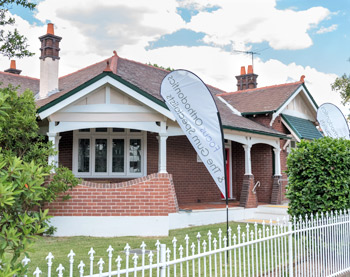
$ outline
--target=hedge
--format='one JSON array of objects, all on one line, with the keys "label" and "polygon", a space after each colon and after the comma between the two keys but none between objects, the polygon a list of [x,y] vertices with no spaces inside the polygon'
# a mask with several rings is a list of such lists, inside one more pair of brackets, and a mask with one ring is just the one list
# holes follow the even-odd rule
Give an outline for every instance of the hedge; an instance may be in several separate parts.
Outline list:
[{"label": "hedge", "polygon": [[292,151],[288,157],[287,162],[289,183],[287,189],[287,198],[290,200],[288,212],[291,216],[304,216],[305,214],[325,212],[333,210],[342,210],[350,208],[350,191],[349,187],[350,181],[350,141],[342,139],[336,139],[325,137],[320,139],[311,141],[302,140]]}]

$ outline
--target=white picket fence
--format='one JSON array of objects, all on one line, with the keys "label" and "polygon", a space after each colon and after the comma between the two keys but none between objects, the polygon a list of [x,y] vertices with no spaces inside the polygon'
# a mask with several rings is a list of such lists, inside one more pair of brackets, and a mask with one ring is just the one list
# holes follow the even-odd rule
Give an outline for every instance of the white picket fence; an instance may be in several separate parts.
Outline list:
[{"label": "white picket fence", "polygon": [[[239,226],[235,234],[229,227],[227,237],[220,229],[216,236],[209,231],[205,239],[199,233],[192,243],[187,235],[181,244],[175,237],[172,241],[172,245],[168,247],[157,240],[154,251],[146,250],[146,245],[142,243],[139,255],[133,253],[128,243],[125,247],[123,252],[114,257],[112,245],[107,250],[108,255],[107,266],[102,258],[96,263],[94,256],[95,252],[92,247],[88,253],[90,262],[87,266],[82,261],[76,266],[73,251],[68,254],[70,268],[64,269],[61,263],[53,273],[63,277],[65,272],[69,276],[134,276],[233,276],[238,277],[279,276],[338,276],[350,271],[350,210],[346,211],[339,211],[318,215],[311,215],[304,218],[294,218],[290,221],[285,220],[259,224],[248,224],[243,228]],[[47,258],[47,269],[43,276],[52,276],[53,256],[50,252]],[[37,277],[43,272],[37,267],[33,274]],[[29,259],[24,258],[23,263],[28,265]]]}]

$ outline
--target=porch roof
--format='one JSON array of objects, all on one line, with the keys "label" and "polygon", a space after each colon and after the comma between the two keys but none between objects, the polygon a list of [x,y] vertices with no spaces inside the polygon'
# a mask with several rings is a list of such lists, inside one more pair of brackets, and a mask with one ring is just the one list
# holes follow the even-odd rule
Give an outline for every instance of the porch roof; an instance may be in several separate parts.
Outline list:
[{"label": "porch roof", "polygon": [[322,138],[322,134],[320,133],[312,122],[308,120],[288,115],[282,113],[282,117],[288,125],[295,133],[299,138],[300,139],[306,139],[310,140],[315,139]]}]

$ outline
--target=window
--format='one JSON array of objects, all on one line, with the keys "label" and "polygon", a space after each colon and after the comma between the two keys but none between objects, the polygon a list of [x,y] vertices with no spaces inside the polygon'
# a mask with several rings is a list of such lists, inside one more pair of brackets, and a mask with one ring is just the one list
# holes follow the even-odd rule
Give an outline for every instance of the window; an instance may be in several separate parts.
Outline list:
[{"label": "window", "polygon": [[73,154],[73,171],[77,177],[99,177],[103,178],[110,177],[116,178],[121,177],[125,178],[132,177],[140,177],[146,175],[146,132],[137,130],[118,128],[98,128],[94,129],[86,129],[74,131]]}]

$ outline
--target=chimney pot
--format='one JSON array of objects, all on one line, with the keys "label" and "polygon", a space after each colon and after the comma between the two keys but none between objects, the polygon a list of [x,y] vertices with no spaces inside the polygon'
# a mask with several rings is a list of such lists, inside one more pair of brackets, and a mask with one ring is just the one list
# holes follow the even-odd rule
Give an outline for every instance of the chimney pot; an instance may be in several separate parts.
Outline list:
[{"label": "chimney pot", "polygon": [[54,34],[54,24],[52,23],[48,23],[47,28],[47,34],[55,35]]},{"label": "chimney pot", "polygon": [[15,60],[11,60],[10,64],[10,68],[3,71],[5,72],[13,74],[15,74],[19,75],[21,72],[21,70],[16,69],[16,62]]},{"label": "chimney pot", "polygon": [[253,66],[252,65],[248,65],[248,74],[253,74]]},{"label": "chimney pot", "polygon": [[254,66],[250,65],[248,67],[248,73],[246,74],[245,68],[243,65],[241,68],[241,74],[237,76],[236,75],[237,83],[237,90],[240,91],[240,90],[253,89],[257,88],[257,79],[258,75],[253,73],[253,67]]},{"label": "chimney pot", "polygon": [[11,60],[10,64],[10,68],[12,69],[16,69],[16,61],[15,60]]},{"label": "chimney pot", "polygon": [[305,75],[302,75],[300,78],[300,82],[303,82],[304,84]]}]

